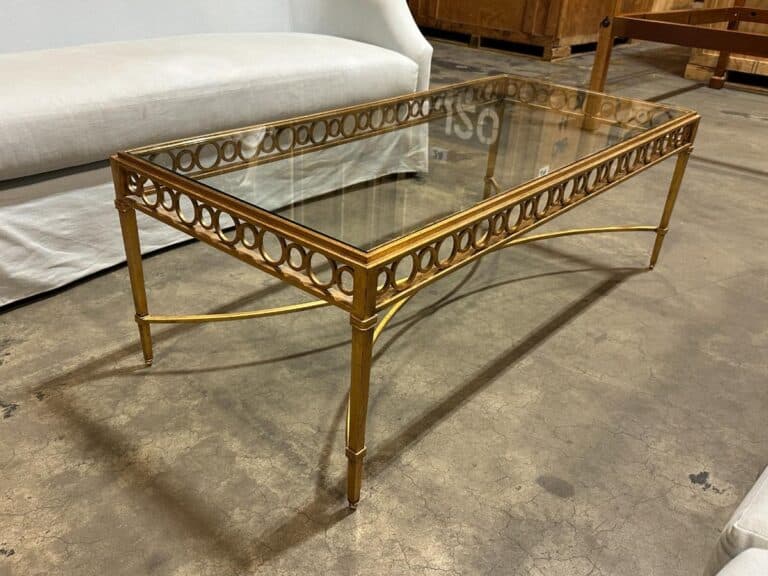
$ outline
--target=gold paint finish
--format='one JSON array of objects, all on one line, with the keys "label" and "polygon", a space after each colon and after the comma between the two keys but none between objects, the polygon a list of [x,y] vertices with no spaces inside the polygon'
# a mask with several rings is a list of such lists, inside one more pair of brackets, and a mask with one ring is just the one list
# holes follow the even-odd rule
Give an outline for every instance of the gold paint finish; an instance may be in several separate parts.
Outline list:
[{"label": "gold paint finish", "polygon": [[[373,345],[394,316],[417,291],[489,253],[515,245],[571,235],[622,232],[655,232],[656,238],[650,265],[656,264],[695,137],[699,116],[694,112],[591,93],[526,78],[502,75],[333,111],[119,153],[111,158],[119,214],[143,354],[148,365],[152,359],[151,323],[191,323],[230,321],[279,315],[332,305],[348,313],[351,326],[351,362],[346,434],[348,466],[347,497],[352,508],[359,502],[366,448],[365,436]],[[496,175],[498,144],[489,146],[482,187],[484,194],[478,203],[365,251],[201,183],[198,179],[292,156],[301,155],[456,114],[465,106],[495,103],[500,115],[508,103],[551,111],[581,120],[585,134],[602,125],[632,130],[626,139],[518,186],[503,190]],[[314,296],[316,301],[250,312],[172,316],[148,314],[136,218],[137,210]],[[635,225],[572,229],[534,235],[529,232],[676,154],[678,162],[659,226]],[[398,263],[409,260],[413,265],[408,274],[398,273]],[[324,260],[323,275],[313,268],[313,259]],[[266,234],[274,240],[275,253],[265,247]],[[182,201],[193,207],[192,213],[181,210]],[[158,165],[161,157],[167,158],[168,168]],[[659,119],[656,112],[675,111]],[[261,140],[249,146],[255,133]]]}]

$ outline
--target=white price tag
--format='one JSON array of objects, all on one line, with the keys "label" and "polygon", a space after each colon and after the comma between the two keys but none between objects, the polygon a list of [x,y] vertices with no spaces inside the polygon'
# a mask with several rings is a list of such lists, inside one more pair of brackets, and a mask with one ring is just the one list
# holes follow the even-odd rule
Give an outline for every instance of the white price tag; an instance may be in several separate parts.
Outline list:
[{"label": "white price tag", "polygon": [[431,147],[431,159],[440,162],[444,162],[448,160],[449,151],[446,149],[435,147]]}]

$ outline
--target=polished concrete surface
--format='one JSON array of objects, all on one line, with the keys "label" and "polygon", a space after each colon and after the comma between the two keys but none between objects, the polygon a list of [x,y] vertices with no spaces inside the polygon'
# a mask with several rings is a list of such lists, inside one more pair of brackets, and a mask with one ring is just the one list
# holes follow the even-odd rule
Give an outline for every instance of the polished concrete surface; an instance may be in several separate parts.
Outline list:
[{"label": "polished concrete surface", "polygon": [[[703,116],[698,142],[659,265],[646,271],[652,238],[643,234],[570,238],[506,250],[421,292],[398,316],[378,344],[373,375],[364,497],[356,513],[348,512],[344,495],[343,425],[349,354],[349,324],[343,313],[330,309],[259,321],[156,329],[156,366],[142,367],[125,268],[0,315],[0,575],[294,575],[299,574],[400,575],[689,575],[701,572],[718,531],[768,461],[768,220],[766,216],[768,96],[732,88],[716,91],[682,79],[686,50],[639,43],[616,49],[608,91],[696,108]],[[202,245],[192,244],[147,259],[146,272],[155,312],[235,310],[288,303],[303,295]],[[437,43],[434,76],[436,85],[501,70],[582,85],[588,77],[591,54],[551,64],[512,55]],[[558,225],[656,224],[673,163],[669,161],[566,216]]]}]

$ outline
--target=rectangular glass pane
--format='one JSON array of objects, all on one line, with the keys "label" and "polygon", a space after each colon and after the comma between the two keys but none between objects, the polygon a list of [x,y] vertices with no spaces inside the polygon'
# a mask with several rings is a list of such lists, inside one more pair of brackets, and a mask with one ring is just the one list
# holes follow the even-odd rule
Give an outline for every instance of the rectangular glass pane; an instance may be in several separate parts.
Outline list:
[{"label": "rectangular glass pane", "polygon": [[310,123],[294,122],[248,129],[234,135],[211,137],[160,149],[139,151],[142,157],[195,179],[212,188],[361,249],[369,250],[468,208],[495,194],[509,191],[608,148],[682,115],[685,111],[652,104],[595,95],[586,92],[518,78],[514,90],[506,85],[500,95],[498,79],[471,88],[443,92],[441,101],[436,96],[411,102],[358,108],[352,113],[338,113]]}]

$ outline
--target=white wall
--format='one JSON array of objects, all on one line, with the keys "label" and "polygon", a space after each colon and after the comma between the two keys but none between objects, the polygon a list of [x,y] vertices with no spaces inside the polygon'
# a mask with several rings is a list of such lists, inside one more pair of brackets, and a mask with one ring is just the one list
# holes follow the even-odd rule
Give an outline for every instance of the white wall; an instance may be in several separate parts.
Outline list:
[{"label": "white wall", "polygon": [[51,48],[73,45],[185,34],[225,32],[289,31],[290,27],[290,3],[285,0],[23,0],[0,0],[0,53]]}]

